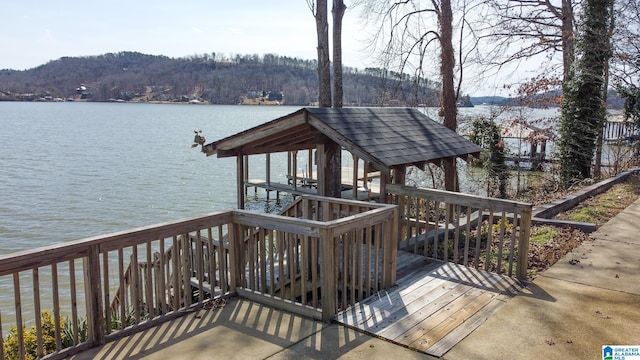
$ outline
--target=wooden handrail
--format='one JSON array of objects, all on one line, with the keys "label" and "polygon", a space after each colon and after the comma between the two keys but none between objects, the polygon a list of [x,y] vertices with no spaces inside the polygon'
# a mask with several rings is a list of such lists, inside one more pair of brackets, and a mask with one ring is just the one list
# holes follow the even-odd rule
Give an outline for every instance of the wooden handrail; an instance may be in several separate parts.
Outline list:
[{"label": "wooden handrail", "polygon": [[[532,204],[501,199],[489,198],[440,190],[410,187],[396,184],[388,184],[387,192],[396,197],[396,201],[399,206],[400,217],[397,232],[403,249],[441,260],[450,261],[488,270],[495,269],[497,273],[505,272],[510,276],[514,275],[521,280],[527,279],[529,239],[532,213]],[[500,227],[494,236],[494,223]],[[483,238],[482,232],[486,232],[487,239]]]},{"label": "wooden handrail", "polygon": [[[237,293],[285,306],[296,302],[300,293],[313,293],[313,307],[306,303],[290,307],[323,320],[330,320],[338,309],[337,286],[350,287],[353,294],[343,306],[347,306],[382,286],[391,286],[395,280],[395,250],[397,246],[392,223],[397,214],[396,205],[376,204],[309,196],[296,203],[300,207],[283,216],[256,213],[240,210],[223,211],[179,221],[138,228],[0,256],[0,285],[13,289],[14,297],[13,304],[1,303],[0,314],[3,326],[39,320],[39,310],[52,309],[57,328],[61,328],[60,319],[70,312],[75,323],[81,318],[87,321],[89,338],[81,338],[77,324],[72,324],[74,345],[78,348],[95,346],[175,316],[196,306],[202,306],[212,297]],[[364,272],[369,266],[343,266],[360,260],[358,246],[367,248],[369,252],[379,254],[383,268],[379,279]],[[22,295],[24,287],[39,289],[42,285],[38,279],[45,276],[53,279],[56,288],[51,299],[37,292],[33,307]],[[57,335],[55,351],[62,357],[66,356],[61,332]],[[17,327],[19,351],[26,351],[24,329]],[[52,350],[39,346],[39,357]],[[38,342],[43,343],[43,335],[38,333]],[[85,275],[76,279],[76,271]],[[221,289],[213,292],[217,282]],[[344,260],[339,265],[337,256]],[[253,285],[247,281],[252,276]],[[253,275],[247,272],[251,266]],[[276,278],[274,272],[283,278]]]}]

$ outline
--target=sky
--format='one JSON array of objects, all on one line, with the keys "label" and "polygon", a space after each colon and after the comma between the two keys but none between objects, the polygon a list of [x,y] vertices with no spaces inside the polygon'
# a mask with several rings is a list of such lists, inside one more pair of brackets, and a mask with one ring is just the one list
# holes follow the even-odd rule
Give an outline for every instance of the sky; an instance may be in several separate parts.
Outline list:
[{"label": "sky", "polygon": [[[162,0],[65,2],[21,0],[3,2],[0,14],[0,69],[29,69],[66,56],[87,56],[124,51],[135,51],[147,54],[181,57],[214,52],[227,55],[264,54],[269,53],[312,60],[317,57],[316,46],[315,22],[306,0],[198,0],[172,1]],[[369,65],[366,60],[371,57],[365,53],[365,40],[359,18],[359,10],[347,11],[343,24],[343,65],[362,69]]]},{"label": "sky", "polygon": [[[315,22],[306,0],[186,0],[88,1],[81,3],[25,0],[15,1],[4,0],[0,12],[0,69],[26,70],[65,57],[102,55],[110,52],[133,51],[155,55],[163,55],[175,58],[214,53],[231,57],[236,55],[273,54],[311,60],[317,58]],[[343,21],[343,65],[360,69],[378,65],[366,46],[370,33],[362,24],[360,8],[348,8]],[[489,79],[475,80],[466,72],[464,93],[475,95],[509,95],[501,84],[520,80],[513,78],[531,76],[526,72],[519,69],[506,75]],[[433,65],[427,76],[437,78],[437,66]]]}]

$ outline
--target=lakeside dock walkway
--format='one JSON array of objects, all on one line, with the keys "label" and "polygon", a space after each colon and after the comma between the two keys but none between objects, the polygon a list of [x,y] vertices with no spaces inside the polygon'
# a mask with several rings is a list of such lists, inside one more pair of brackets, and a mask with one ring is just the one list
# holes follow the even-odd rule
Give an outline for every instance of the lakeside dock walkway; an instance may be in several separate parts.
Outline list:
[{"label": "lakeside dock walkway", "polygon": [[[640,345],[640,220],[640,199],[595,232],[590,240],[583,243],[538,277],[493,313],[477,328],[443,355],[440,359],[602,359],[602,345]],[[202,359],[219,358],[242,359],[282,359],[297,358],[320,359],[438,359],[432,356],[364,334],[341,325],[321,323],[240,299],[231,299],[224,307],[214,310],[203,309],[145,331],[74,356],[73,359]]]}]

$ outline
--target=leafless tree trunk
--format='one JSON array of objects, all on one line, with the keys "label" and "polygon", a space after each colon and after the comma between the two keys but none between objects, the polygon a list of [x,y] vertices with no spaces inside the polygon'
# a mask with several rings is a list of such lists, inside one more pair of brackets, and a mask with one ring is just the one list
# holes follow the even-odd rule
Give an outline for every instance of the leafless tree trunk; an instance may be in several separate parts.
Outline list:
[{"label": "leafless tree trunk", "polygon": [[563,81],[566,82],[570,80],[572,73],[571,68],[575,59],[575,36],[574,23],[573,0],[562,0],[562,4],[561,13],[554,13],[556,17],[560,17],[562,21],[561,29],[562,37],[563,70]]},{"label": "leafless tree trunk", "polygon": [[[316,21],[317,39],[318,66],[319,86],[319,107],[332,107],[331,74],[331,64],[329,59],[328,16],[328,7],[327,0],[318,0],[315,6],[314,16]],[[325,172],[326,176],[323,182],[326,186],[321,192],[326,196],[340,198],[342,189],[341,148],[338,144],[332,142],[324,145],[327,171]],[[333,12],[334,30],[334,60],[336,56],[339,61],[339,65],[335,65],[334,71],[339,71],[339,84],[336,85],[336,107],[341,107],[343,95],[342,88],[341,31],[342,31],[342,19],[346,8],[342,2],[338,0],[334,0],[332,14]],[[314,10],[313,1],[308,0],[310,7]],[[340,70],[336,70],[338,66]]]},{"label": "leafless tree trunk", "polygon": [[333,17],[333,70],[334,74],[333,103],[333,107],[340,108],[343,106],[343,87],[342,54],[342,23],[346,7],[343,0],[334,0],[333,3],[332,13]]},{"label": "leafless tree trunk", "polygon": [[[442,90],[441,109],[444,119],[444,126],[454,131],[457,131],[457,113],[456,94],[454,86],[454,78],[455,56],[452,40],[453,36],[453,30],[452,25],[453,21],[453,17],[450,0],[441,0],[440,7],[439,21],[441,52],[441,59],[440,70],[442,78]],[[456,163],[456,158],[448,158],[444,160],[445,184],[445,189],[449,191],[458,191]]]},{"label": "leafless tree trunk", "polygon": [[[540,54],[552,54],[559,51],[562,53],[563,79],[566,83],[571,77],[571,68],[575,58],[575,37],[574,0],[565,0],[558,6],[547,0],[538,1],[524,0],[487,0],[487,4],[492,11],[487,20],[488,26],[486,33],[483,37],[486,41],[485,48],[486,55],[485,64],[496,65],[500,68],[506,64],[526,60]],[[543,66],[542,71],[549,71]]]},{"label": "leafless tree trunk", "polygon": [[319,107],[331,107],[331,67],[329,55],[328,20],[328,11],[327,0],[318,0],[316,6],[314,15],[316,20],[317,40],[318,67],[319,85]]}]

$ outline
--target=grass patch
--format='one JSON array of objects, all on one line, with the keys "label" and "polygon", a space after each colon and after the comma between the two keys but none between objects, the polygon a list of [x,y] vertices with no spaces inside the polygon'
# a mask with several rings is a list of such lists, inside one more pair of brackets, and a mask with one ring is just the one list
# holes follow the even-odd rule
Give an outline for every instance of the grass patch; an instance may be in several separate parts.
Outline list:
[{"label": "grass patch", "polygon": [[582,222],[595,223],[599,219],[606,216],[606,212],[599,209],[595,207],[583,207],[577,210],[569,215],[569,219],[573,221]]},{"label": "grass patch", "polygon": [[617,184],[607,191],[584,201],[572,209],[556,216],[555,219],[594,223],[601,226],[640,197],[640,175],[631,175],[625,182]]},{"label": "grass patch", "polygon": [[530,238],[530,242],[535,244],[542,245],[554,239],[559,233],[558,229],[552,226],[541,226],[537,227],[532,227]]}]

